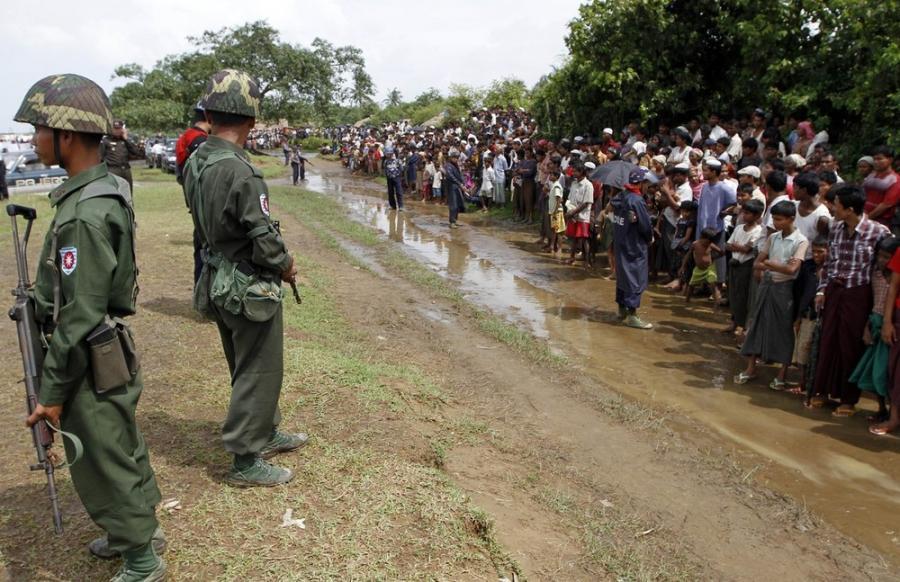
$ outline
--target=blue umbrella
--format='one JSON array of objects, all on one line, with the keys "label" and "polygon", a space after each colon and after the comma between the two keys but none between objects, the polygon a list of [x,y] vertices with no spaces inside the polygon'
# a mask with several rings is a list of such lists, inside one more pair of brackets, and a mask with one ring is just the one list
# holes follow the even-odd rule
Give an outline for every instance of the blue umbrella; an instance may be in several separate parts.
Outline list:
[{"label": "blue umbrella", "polygon": [[605,185],[616,188],[621,189],[628,183],[629,175],[633,169],[637,167],[635,164],[621,160],[614,160],[598,167],[589,178],[593,181],[598,181]]}]

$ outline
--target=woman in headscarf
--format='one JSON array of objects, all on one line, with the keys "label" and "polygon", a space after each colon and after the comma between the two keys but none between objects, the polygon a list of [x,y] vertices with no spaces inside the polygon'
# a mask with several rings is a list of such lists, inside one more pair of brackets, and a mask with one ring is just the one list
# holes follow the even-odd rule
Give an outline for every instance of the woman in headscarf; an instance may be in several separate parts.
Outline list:
[{"label": "woman in headscarf", "polygon": [[801,156],[805,156],[815,136],[815,132],[810,121],[803,121],[798,124],[796,129],[797,135],[797,139],[794,144],[792,150],[792,154],[797,154]]}]

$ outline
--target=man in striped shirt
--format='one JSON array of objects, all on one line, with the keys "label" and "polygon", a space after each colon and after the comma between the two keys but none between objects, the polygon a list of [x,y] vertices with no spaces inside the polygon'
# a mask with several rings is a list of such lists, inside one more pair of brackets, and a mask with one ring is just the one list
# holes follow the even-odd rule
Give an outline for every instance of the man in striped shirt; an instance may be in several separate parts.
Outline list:
[{"label": "man in striped shirt", "polygon": [[862,338],[872,302],[870,279],[878,242],[889,234],[887,227],[867,217],[863,211],[866,200],[863,190],[858,186],[843,184],[835,188],[835,221],[829,234],[829,255],[824,276],[820,282],[816,298],[816,308],[822,312],[822,323],[818,362],[814,378],[814,391],[809,406],[822,408],[830,398],[840,401],[833,415],[841,417],[852,416],[860,396],[860,389],[848,380],[865,348]]}]

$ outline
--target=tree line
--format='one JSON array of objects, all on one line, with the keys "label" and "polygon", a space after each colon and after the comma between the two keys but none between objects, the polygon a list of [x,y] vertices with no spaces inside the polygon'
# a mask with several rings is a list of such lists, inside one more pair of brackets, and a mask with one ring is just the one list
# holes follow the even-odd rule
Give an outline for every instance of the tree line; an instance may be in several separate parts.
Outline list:
[{"label": "tree line", "polygon": [[850,157],[878,143],[900,146],[900,0],[724,0],[635,0],[631,2],[590,1],[582,6],[570,25],[566,43],[569,55],[562,65],[544,77],[533,90],[533,107],[544,131],[552,135],[598,132],[605,126],[621,127],[631,119],[651,126],[660,121],[681,122],[688,116],[716,112],[739,119],[758,106],[785,119],[792,115],[812,120],[818,129],[825,129]]}]

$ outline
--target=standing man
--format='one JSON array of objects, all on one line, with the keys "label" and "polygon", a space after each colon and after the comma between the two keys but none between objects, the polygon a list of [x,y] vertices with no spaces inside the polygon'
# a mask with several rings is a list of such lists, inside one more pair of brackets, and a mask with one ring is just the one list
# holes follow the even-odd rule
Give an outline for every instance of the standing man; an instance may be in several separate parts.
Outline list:
[{"label": "standing man", "polygon": [[861,391],[849,378],[865,349],[863,335],[872,306],[871,275],[876,255],[876,245],[890,233],[887,227],[864,215],[865,195],[861,187],[842,183],[831,191],[835,194],[834,218],[829,237],[829,252],[824,275],[820,281],[815,300],[816,309],[822,313],[821,341],[814,379],[813,394],[809,406],[816,408],[825,406],[830,398],[838,400],[838,407],[832,414],[837,417],[853,416]]},{"label": "standing man", "polygon": [[616,300],[619,318],[629,327],[645,330],[652,329],[652,324],[643,322],[637,314],[642,294],[647,289],[649,273],[648,255],[650,243],[652,239],[652,225],[645,200],[648,183],[657,180],[650,170],[639,167],[631,171],[627,186],[615,195],[610,202],[613,210],[615,266],[616,270]]},{"label": "standing man", "polygon": [[[723,214],[724,210],[736,204],[736,192],[720,180],[722,168],[722,163],[714,158],[706,158],[703,163],[702,170],[703,176],[706,182],[702,187],[698,204],[697,224],[695,231],[695,239],[700,239],[700,234],[704,229],[711,228],[717,233],[713,241],[716,246],[721,249],[725,248],[725,227]],[[726,258],[724,254],[714,260],[718,283],[723,285],[726,275]]]},{"label": "standing man", "polygon": [[303,156],[299,146],[295,146],[292,150],[290,158],[290,162],[292,167],[292,182],[294,186],[298,186],[298,181],[305,181],[305,163],[311,163],[308,159]]},{"label": "standing man", "polygon": [[[176,179],[184,188],[184,166],[189,156],[208,138],[209,124],[206,119],[202,100],[196,104],[193,114],[194,118],[193,125],[180,135],[175,146],[176,158]],[[201,249],[202,245],[199,233],[195,228],[193,234],[194,258],[194,279],[195,285],[202,271]]]},{"label": "standing man", "polygon": [[[233,466],[224,479],[235,486],[272,486],[286,483],[294,477],[292,471],[268,463],[265,459],[280,453],[295,450],[308,442],[306,434],[288,434],[277,430],[281,420],[278,405],[283,375],[283,327],[280,282],[294,281],[296,274],[294,261],[270,219],[268,191],[261,172],[252,165],[242,147],[254,125],[259,112],[260,93],[257,84],[244,72],[227,69],[218,72],[210,79],[204,99],[207,117],[211,125],[210,136],[189,159],[185,169],[185,191],[195,225],[204,246],[205,269],[211,277],[201,275],[195,290],[195,306],[201,307],[217,324],[231,374],[232,394],[228,413],[223,426],[223,438],[226,450],[234,455]],[[239,287],[248,279],[267,291],[250,304],[246,298],[253,287]],[[210,296],[214,290],[222,294]]]},{"label": "standing man", "polygon": [[124,121],[116,119],[113,123],[111,134],[104,137],[101,143],[101,158],[108,166],[109,172],[126,180],[130,189],[134,188],[129,160],[142,158],[145,154],[139,147],[127,139],[128,133]]},{"label": "standing man", "polygon": [[[5,160],[0,155],[0,200],[9,199],[9,194],[6,179],[7,169],[5,164]],[[6,153],[5,147],[2,151],[2,153]]]},{"label": "standing man", "polygon": [[459,168],[459,159],[460,155],[458,151],[452,150],[449,154],[447,162],[444,167],[445,185],[442,189],[446,194],[449,211],[449,218],[450,228],[454,229],[459,228],[457,221],[459,212],[465,212],[465,200],[463,196],[463,192],[467,192],[463,176]]},{"label": "standing man", "polygon": [[100,393],[94,384],[87,337],[110,318],[134,315],[138,288],[134,244],[134,216],[130,189],[124,180],[110,173],[100,154],[102,136],[113,130],[108,98],[99,86],[84,77],[69,74],[48,76],[30,88],[14,120],[35,125],[33,142],[37,156],[47,166],[57,164],[66,169],[70,178],[49,194],[54,217],[44,241],[33,291],[36,317],[45,332],[52,334],[43,364],[39,403],[27,420],[29,427],[43,420],[79,436],[84,446],[84,457],[70,468],[73,485],[92,520],[107,534],[89,545],[92,553],[104,558],[122,555],[125,563],[113,582],[159,581],[165,579],[166,565],[156,552],[163,549],[164,541],[154,511],[161,499],[145,442],[135,423],[135,411],[143,387],[139,369],[126,384]]},{"label": "standing man", "polygon": [[391,148],[385,150],[386,158],[384,165],[384,170],[387,182],[387,195],[390,208],[396,210],[403,211],[403,188],[402,179],[404,171],[404,165],[398,158],[395,150]]}]

